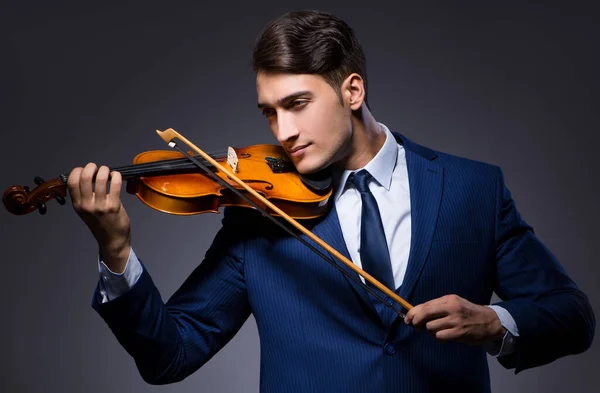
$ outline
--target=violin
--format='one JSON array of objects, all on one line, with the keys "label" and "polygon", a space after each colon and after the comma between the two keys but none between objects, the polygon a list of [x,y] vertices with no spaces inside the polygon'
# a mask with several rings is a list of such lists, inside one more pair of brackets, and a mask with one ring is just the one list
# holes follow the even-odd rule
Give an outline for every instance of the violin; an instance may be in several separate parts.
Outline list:
[{"label": "violin", "polygon": [[[201,170],[182,153],[174,151],[155,150],[141,153],[134,157],[132,165],[110,168],[122,174],[122,179],[127,181],[126,192],[137,196],[144,204],[158,211],[178,215],[190,215],[208,212],[218,213],[220,206],[233,206],[254,207],[224,186],[218,184]],[[328,211],[328,200],[332,192],[330,175],[327,170],[311,175],[300,175],[286,156],[282,146],[262,144],[239,148],[228,147],[226,154],[214,153],[209,155],[218,162],[226,161],[239,178],[290,216],[296,219],[311,219],[322,215]],[[37,187],[31,191],[28,187],[15,185],[8,188],[3,195],[3,204],[10,213],[17,215],[27,214],[36,210],[42,214],[46,214],[48,201],[54,199],[63,206],[67,195],[67,175],[62,174],[57,178],[46,182],[39,175],[33,179]],[[241,190],[239,185],[227,177],[204,159],[202,159],[204,165],[231,185]],[[269,211],[267,206],[259,201],[254,201]],[[269,214],[276,214],[271,210]]]},{"label": "violin", "polygon": [[[379,290],[407,310],[413,308],[410,304],[300,224],[295,218],[309,219],[325,214],[329,207],[328,200],[332,193],[331,177],[326,170],[310,176],[300,175],[290,161],[284,158],[285,152],[281,147],[272,145],[256,145],[240,149],[228,148],[227,154],[207,154],[170,127],[164,131],[156,130],[159,136],[171,147],[180,152],[162,151],[152,151],[139,154],[135,157],[133,165],[111,169],[121,173],[123,179],[127,180],[126,191],[137,196],[145,204],[157,210],[178,215],[187,215],[208,212],[218,212],[219,206],[241,206],[254,208],[297,239],[339,271],[354,281],[403,318],[405,313],[387,302],[375,289]],[[19,186],[13,186],[4,191],[3,202],[9,212],[20,215],[37,210],[45,215],[47,201],[55,199],[61,204],[66,204],[67,176],[63,175],[46,183],[38,176],[34,180],[38,187],[33,190]],[[364,278],[371,286],[365,284],[358,277],[343,269],[330,258],[303,238],[292,227],[305,235],[353,271]],[[188,145],[193,151],[187,152],[179,146],[179,142]],[[219,163],[226,160],[227,167]]]}]

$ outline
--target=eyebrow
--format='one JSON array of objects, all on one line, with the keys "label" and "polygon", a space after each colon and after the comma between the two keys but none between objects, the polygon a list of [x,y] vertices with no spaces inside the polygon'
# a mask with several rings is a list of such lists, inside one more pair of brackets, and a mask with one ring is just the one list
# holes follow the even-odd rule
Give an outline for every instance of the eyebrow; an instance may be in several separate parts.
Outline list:
[{"label": "eyebrow", "polygon": [[[277,100],[277,105],[283,105],[288,102],[305,95],[311,96],[313,94],[309,91],[299,91],[286,96]],[[269,106],[268,104],[259,102],[257,105],[259,109],[261,109]]]}]

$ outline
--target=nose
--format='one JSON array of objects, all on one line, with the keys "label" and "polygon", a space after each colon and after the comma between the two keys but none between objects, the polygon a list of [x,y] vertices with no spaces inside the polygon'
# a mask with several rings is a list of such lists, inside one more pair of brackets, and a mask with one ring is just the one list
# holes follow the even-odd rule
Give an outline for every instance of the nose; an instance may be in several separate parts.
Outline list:
[{"label": "nose", "polygon": [[275,135],[279,142],[285,142],[290,141],[296,138],[299,135],[298,128],[293,120],[292,116],[287,115],[284,113],[277,117]]}]

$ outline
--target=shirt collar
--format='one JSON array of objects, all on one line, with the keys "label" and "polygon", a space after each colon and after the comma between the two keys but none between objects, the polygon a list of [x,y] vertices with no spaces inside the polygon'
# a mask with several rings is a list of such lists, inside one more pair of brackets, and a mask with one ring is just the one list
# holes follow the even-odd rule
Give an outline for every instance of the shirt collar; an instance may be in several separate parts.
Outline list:
[{"label": "shirt collar", "polygon": [[398,153],[397,143],[394,137],[388,128],[383,123],[378,123],[385,132],[386,138],[382,147],[376,155],[362,168],[354,170],[343,170],[334,174],[334,179],[337,179],[335,193],[335,201],[337,201],[345,189],[346,182],[350,174],[361,169],[366,169],[380,185],[389,191],[391,184],[392,174],[396,164]]}]

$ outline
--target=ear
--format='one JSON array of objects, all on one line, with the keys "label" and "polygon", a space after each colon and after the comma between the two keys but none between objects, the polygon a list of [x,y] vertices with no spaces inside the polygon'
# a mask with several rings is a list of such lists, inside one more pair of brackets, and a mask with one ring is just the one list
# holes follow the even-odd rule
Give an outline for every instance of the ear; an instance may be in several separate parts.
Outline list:
[{"label": "ear", "polygon": [[359,109],[364,101],[365,97],[364,80],[360,75],[356,73],[352,73],[344,80],[341,86],[342,95],[345,103],[349,105],[350,109],[354,111]]}]

